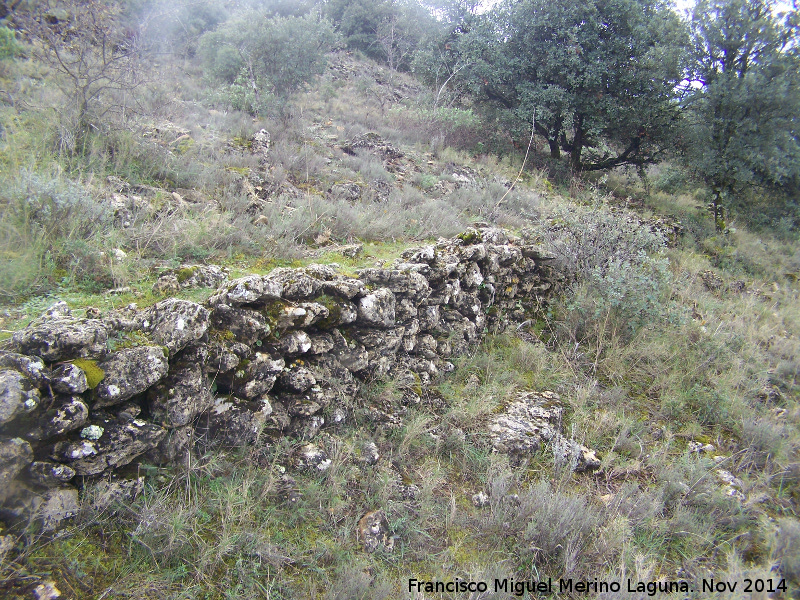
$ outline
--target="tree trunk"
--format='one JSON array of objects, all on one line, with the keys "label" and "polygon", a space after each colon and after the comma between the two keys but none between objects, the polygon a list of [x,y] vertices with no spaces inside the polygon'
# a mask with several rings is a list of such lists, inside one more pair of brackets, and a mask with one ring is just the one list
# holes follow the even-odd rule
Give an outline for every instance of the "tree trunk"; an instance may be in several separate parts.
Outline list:
[{"label": "tree trunk", "polygon": [[549,145],[550,151],[550,155],[551,159],[557,160],[561,158],[561,149],[557,138],[547,139]]},{"label": "tree trunk", "polygon": [[582,148],[584,144],[584,133],[582,125],[583,121],[583,116],[579,114],[576,119],[570,159],[570,163],[573,173],[577,174],[582,170],[581,157]]}]

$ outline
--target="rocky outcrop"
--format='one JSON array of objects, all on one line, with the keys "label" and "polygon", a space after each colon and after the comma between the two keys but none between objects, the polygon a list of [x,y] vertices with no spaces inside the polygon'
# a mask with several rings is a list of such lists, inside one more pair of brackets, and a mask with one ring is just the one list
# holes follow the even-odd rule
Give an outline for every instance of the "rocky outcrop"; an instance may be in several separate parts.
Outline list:
[{"label": "rocky outcrop", "polygon": [[[266,275],[250,275],[222,283],[204,305],[171,297],[142,310],[132,306],[102,314],[94,308],[90,318],[76,316],[61,302],[12,338],[12,351],[0,353],[0,483],[10,491],[0,501],[3,515],[29,519],[32,510],[50,507],[47,519],[37,513],[43,526],[50,527],[73,512],[73,484],[88,485],[137,460],[187,464],[196,444],[231,446],[251,444],[261,437],[291,436],[304,442],[292,459],[296,469],[324,470],[331,460],[311,442],[321,430],[344,421],[363,379],[390,376],[407,388],[410,402],[419,402],[423,387],[438,374],[454,369],[451,359],[475,346],[484,332],[530,319],[551,286],[550,258],[537,247],[502,230],[479,225],[456,238],[409,250],[391,264],[361,270],[354,276],[342,274],[335,265],[313,265],[296,269],[279,268]],[[557,418],[533,414],[529,398],[495,422],[496,446],[517,453],[534,449],[537,437]],[[398,417],[376,407],[376,422],[397,423]]]},{"label": "rocky outcrop", "polygon": [[524,391],[516,394],[491,420],[488,428],[494,451],[507,454],[513,463],[520,463],[540,449],[543,443],[548,443],[553,452],[555,463],[577,472],[595,471],[600,468],[601,462],[594,451],[563,435],[563,419],[564,407],[558,394],[551,391],[536,392]]}]

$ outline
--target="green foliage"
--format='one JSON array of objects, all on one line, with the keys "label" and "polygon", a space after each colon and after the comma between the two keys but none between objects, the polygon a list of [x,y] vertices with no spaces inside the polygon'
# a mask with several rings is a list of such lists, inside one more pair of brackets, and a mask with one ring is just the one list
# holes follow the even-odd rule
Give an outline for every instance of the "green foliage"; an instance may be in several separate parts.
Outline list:
[{"label": "green foliage", "polygon": [[630,332],[648,323],[661,320],[665,315],[664,295],[670,281],[669,262],[663,254],[666,244],[664,236],[644,226],[633,213],[613,212],[602,206],[574,207],[569,210],[557,210],[551,217],[552,228],[549,233],[549,246],[561,260],[562,268],[570,281],[568,309],[584,314],[590,320],[598,320],[613,312]]},{"label": "green foliage", "polygon": [[488,106],[496,110],[517,138],[527,139],[535,116],[535,131],[548,141],[552,158],[559,158],[562,151],[570,152],[570,164],[575,172],[609,168],[626,164],[640,165],[656,162],[671,141],[677,119],[676,86],[682,80],[687,31],[677,16],[662,3],[649,0],[594,0],[590,2],[529,0],[504,2],[482,19],[475,28],[445,44],[444,60],[448,62],[447,72],[469,81],[469,89]]},{"label": "green foliage", "polygon": [[297,17],[271,17],[263,13],[252,12],[234,21],[226,23],[216,31],[205,34],[200,41],[199,52],[212,79],[221,84],[229,102],[237,108],[256,114],[266,110],[271,96],[284,97],[300,89],[315,76],[322,73],[326,63],[325,54],[335,42],[336,37],[330,22],[314,14]]},{"label": "green foliage", "polygon": [[13,58],[17,56],[21,53],[21,46],[17,43],[15,33],[14,31],[5,26],[0,26],[0,60],[5,60]]},{"label": "green foliage", "polygon": [[704,0],[695,7],[691,22],[693,45],[693,78],[699,83],[685,103],[689,124],[686,156],[688,166],[708,185],[718,227],[724,228],[722,205],[727,203],[745,187],[754,185],[785,186],[800,179],[800,145],[796,133],[796,118],[800,111],[800,56],[797,51],[798,34],[796,10],[783,18],[773,13],[771,3],[766,0]]}]

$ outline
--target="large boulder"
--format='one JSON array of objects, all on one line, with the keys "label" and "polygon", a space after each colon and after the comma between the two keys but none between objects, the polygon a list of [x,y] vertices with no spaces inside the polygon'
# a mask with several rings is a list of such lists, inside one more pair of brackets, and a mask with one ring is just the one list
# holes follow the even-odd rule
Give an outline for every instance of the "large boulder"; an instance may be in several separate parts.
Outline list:
[{"label": "large boulder", "polygon": [[36,321],[24,329],[13,334],[12,339],[14,345],[20,353],[37,356],[49,362],[81,357],[94,357],[103,355],[107,350],[108,332],[102,321],[93,319],[77,319],[70,316]]},{"label": "large boulder", "polygon": [[371,327],[386,328],[394,327],[395,323],[395,312],[396,300],[394,295],[388,288],[382,288],[359,299],[358,304],[358,323]]},{"label": "large boulder", "polygon": [[105,375],[95,389],[96,400],[94,408],[104,407],[121,403],[130,398],[145,391],[165,376],[168,369],[168,362],[163,348],[156,346],[142,346],[133,348],[124,349],[114,353],[98,364]]},{"label": "large boulder", "polygon": [[170,298],[156,304],[146,311],[142,324],[144,330],[149,332],[154,342],[169,349],[171,355],[185,348],[190,343],[200,339],[205,333],[209,325],[209,311],[200,305],[192,302],[175,298]]}]

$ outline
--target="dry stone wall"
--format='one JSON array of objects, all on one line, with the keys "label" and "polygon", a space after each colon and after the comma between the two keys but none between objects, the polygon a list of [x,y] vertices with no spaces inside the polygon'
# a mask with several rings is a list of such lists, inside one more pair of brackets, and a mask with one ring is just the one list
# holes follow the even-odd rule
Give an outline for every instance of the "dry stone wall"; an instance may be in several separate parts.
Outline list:
[{"label": "dry stone wall", "polygon": [[[361,382],[370,377],[389,377],[417,396],[436,375],[454,369],[451,359],[473,347],[488,328],[501,329],[511,321],[523,321],[539,308],[552,284],[553,274],[546,264],[553,257],[503,230],[481,226],[452,239],[406,251],[392,265],[363,269],[349,276],[330,264],[275,270],[265,276],[251,275],[223,283],[204,305],[171,297],[141,311],[134,306],[104,314],[92,309],[85,318],[74,316],[63,302],[56,305],[22,331],[15,333],[9,349],[0,353],[0,518],[10,523],[36,518],[48,529],[78,511],[78,487],[104,480],[140,459],[161,464],[186,463],[197,444],[235,446],[253,443],[260,436],[287,436],[310,442],[322,428],[345,421]],[[322,469],[330,461],[309,442],[298,453],[297,466]]]}]

